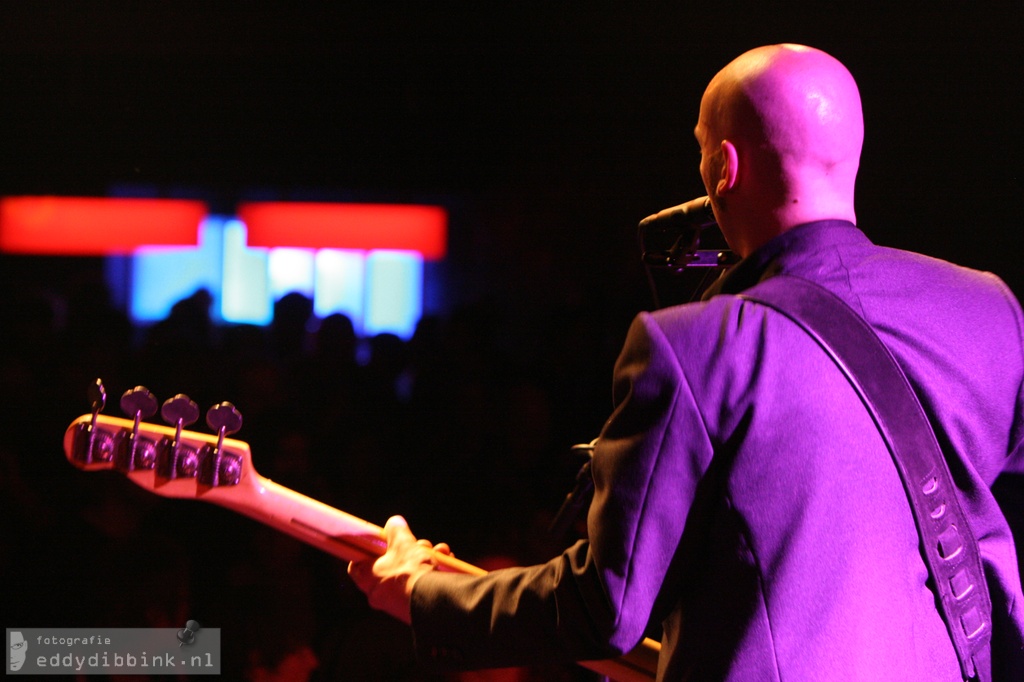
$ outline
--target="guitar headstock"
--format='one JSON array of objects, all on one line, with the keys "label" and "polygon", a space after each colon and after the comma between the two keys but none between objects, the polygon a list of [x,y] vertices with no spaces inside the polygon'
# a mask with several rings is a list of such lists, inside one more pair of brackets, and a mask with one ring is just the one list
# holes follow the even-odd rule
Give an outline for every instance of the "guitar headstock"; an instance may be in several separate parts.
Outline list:
[{"label": "guitar headstock", "polygon": [[121,397],[120,406],[129,419],[99,414],[106,404],[106,393],[99,379],[90,390],[93,411],[74,420],[65,432],[64,449],[68,461],[78,468],[87,471],[114,469],[124,474],[136,484],[161,496],[195,499],[255,482],[259,478],[252,464],[249,446],[245,442],[225,437],[240,430],[243,418],[231,403],[221,403],[209,409],[206,415],[207,424],[216,433],[203,433],[184,429],[198,420],[200,408],[186,396],[179,394],[164,402],[159,411],[166,424],[143,422],[157,413],[158,400],[142,385],[129,390]]}]

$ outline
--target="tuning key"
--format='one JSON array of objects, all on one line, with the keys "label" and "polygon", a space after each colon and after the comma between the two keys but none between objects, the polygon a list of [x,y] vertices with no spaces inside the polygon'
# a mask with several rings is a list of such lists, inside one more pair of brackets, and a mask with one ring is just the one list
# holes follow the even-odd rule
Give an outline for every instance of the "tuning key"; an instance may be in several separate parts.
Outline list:
[{"label": "tuning key", "polygon": [[222,402],[210,408],[207,413],[206,420],[208,426],[222,436],[230,435],[239,431],[242,425],[242,416],[232,403],[228,402]]},{"label": "tuning key", "polygon": [[120,407],[125,414],[136,419],[136,420],[149,418],[157,412],[158,402],[156,397],[147,389],[143,386],[137,386],[123,393],[120,402]]},{"label": "tuning key", "polygon": [[241,479],[242,463],[237,454],[225,453],[223,449],[224,437],[240,430],[242,423],[242,415],[230,402],[223,402],[209,409],[206,416],[206,421],[209,427],[218,433],[218,438],[216,446],[204,454],[198,477],[200,484],[213,487],[227,485],[237,485]]},{"label": "tuning key", "polygon": [[88,390],[88,397],[91,405],[92,417],[88,423],[80,423],[76,429],[73,445],[73,459],[80,464],[91,464],[95,462],[108,462],[112,459],[114,446],[111,434],[97,427],[98,415],[104,409],[106,402],[106,392],[101,379],[97,378],[90,386]]},{"label": "tuning key", "polygon": [[161,415],[164,421],[168,424],[179,428],[193,424],[198,420],[200,412],[198,405],[186,395],[182,394],[178,394],[166,401],[161,408]]},{"label": "tuning key", "polygon": [[156,458],[156,443],[150,439],[139,435],[140,420],[153,416],[157,410],[158,402],[155,396],[143,386],[137,386],[123,393],[119,405],[126,415],[133,417],[134,423],[131,432],[123,431],[115,435],[114,456],[114,467],[125,474],[138,469],[153,469]]},{"label": "tuning key", "polygon": [[166,423],[176,428],[173,440],[162,439],[157,447],[156,462],[158,475],[169,479],[181,476],[194,477],[198,470],[198,454],[195,448],[184,445],[181,441],[183,427],[191,425],[199,419],[199,406],[185,394],[178,394],[163,403],[161,410],[161,416]]},{"label": "tuning key", "polygon": [[101,378],[97,378],[90,386],[88,390],[88,395],[91,405],[94,423],[97,414],[104,410],[106,403],[106,392]]}]

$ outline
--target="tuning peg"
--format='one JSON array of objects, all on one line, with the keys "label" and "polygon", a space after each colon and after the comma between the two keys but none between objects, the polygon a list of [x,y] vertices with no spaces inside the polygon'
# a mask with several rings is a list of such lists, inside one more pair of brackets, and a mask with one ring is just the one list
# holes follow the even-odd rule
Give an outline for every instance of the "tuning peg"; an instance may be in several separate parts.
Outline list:
[{"label": "tuning peg", "polygon": [[92,412],[91,420],[87,424],[83,423],[77,426],[74,435],[72,456],[75,462],[83,465],[95,462],[108,462],[113,458],[113,441],[110,435],[97,428],[98,415],[104,409],[106,401],[106,392],[101,379],[97,378],[90,386],[87,393],[91,404]]},{"label": "tuning peg", "polygon": [[97,378],[90,386],[88,390],[88,397],[90,401],[93,415],[99,414],[105,408],[106,400],[106,391],[101,378]]},{"label": "tuning peg", "polygon": [[161,416],[166,423],[173,426],[188,426],[194,423],[198,420],[200,412],[198,405],[186,395],[182,394],[178,394],[166,401],[161,408]]},{"label": "tuning peg", "polygon": [[120,407],[125,414],[137,418],[147,419],[157,412],[158,402],[156,398],[149,390],[142,386],[137,386],[123,393],[120,402]]},{"label": "tuning peg", "polygon": [[235,485],[239,482],[241,473],[241,463],[238,456],[223,452],[224,437],[238,431],[242,424],[242,415],[230,402],[222,402],[210,408],[205,418],[209,427],[218,433],[217,445],[204,458],[198,476],[200,484],[206,486]]},{"label": "tuning peg", "polygon": [[242,416],[232,403],[228,402],[222,402],[210,408],[207,413],[206,417],[206,421],[209,427],[222,435],[229,435],[238,432],[242,425]]},{"label": "tuning peg", "polygon": [[143,386],[136,386],[123,394],[119,403],[123,412],[135,420],[131,432],[122,432],[117,435],[113,459],[115,468],[125,473],[141,468],[151,469],[155,464],[155,443],[150,439],[139,436],[141,419],[147,419],[156,413],[158,404],[155,396]]}]

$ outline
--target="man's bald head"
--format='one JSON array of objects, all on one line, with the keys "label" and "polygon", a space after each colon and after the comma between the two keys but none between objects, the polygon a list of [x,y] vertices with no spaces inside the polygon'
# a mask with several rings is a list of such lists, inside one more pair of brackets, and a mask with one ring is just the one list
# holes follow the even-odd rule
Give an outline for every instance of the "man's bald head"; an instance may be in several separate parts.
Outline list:
[{"label": "man's bald head", "polygon": [[744,256],[778,233],[805,222],[830,218],[856,221],[852,202],[863,137],[863,120],[858,89],[852,76],[840,62],[820,50],[796,45],[775,45],[756,48],[738,57],[715,76],[705,92],[695,133],[702,148],[701,172],[721,225],[733,247]]}]

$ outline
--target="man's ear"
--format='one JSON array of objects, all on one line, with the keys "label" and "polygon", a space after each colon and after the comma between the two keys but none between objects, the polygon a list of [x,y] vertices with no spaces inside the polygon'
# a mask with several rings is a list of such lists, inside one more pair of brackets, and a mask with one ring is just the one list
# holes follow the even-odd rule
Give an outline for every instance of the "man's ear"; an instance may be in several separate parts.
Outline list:
[{"label": "man's ear", "polygon": [[735,145],[728,140],[722,140],[721,145],[722,162],[720,172],[720,176],[716,185],[716,193],[719,195],[727,195],[736,186],[739,168],[738,153]]}]

